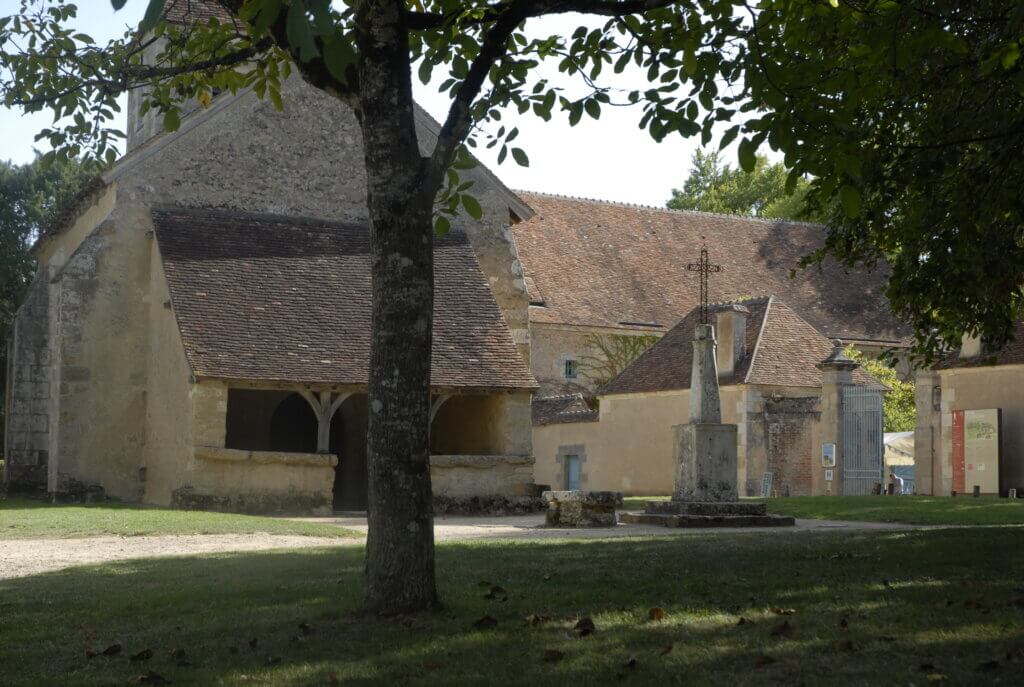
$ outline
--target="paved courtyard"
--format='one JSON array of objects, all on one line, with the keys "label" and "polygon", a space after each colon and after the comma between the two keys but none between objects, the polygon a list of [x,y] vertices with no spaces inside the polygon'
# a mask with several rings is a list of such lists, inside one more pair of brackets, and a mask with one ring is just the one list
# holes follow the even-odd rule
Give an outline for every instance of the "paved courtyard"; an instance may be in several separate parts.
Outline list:
[{"label": "paved courtyard", "polygon": [[[361,545],[360,539],[342,540],[318,537],[256,533],[248,534],[193,535],[119,537],[107,536],[71,539],[17,539],[0,542],[0,579],[20,577],[56,571],[75,566],[141,558],[333,546]],[[913,526],[893,524],[848,522],[798,519],[795,528],[670,529],[646,525],[621,525],[605,529],[556,529],[543,527],[544,514],[518,516],[438,517],[435,522],[436,541],[548,539],[589,539],[654,536],[727,536],[732,533],[758,531],[770,536],[782,534],[831,530],[880,530],[905,529]],[[335,525],[364,533],[367,529],[366,518],[361,515],[294,519]]]}]

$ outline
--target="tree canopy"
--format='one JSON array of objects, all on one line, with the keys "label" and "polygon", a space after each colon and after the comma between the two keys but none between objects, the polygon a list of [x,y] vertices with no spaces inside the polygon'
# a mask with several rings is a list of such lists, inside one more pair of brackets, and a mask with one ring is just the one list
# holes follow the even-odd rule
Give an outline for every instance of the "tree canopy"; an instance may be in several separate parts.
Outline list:
[{"label": "tree canopy", "polygon": [[705,152],[698,148],[691,160],[691,169],[682,189],[673,189],[668,208],[794,220],[812,220],[817,218],[804,211],[804,202],[808,186],[808,181],[800,177],[791,193],[786,187],[788,172],[781,163],[770,163],[766,155],[756,155],[754,169],[750,172],[723,162],[720,151]]}]

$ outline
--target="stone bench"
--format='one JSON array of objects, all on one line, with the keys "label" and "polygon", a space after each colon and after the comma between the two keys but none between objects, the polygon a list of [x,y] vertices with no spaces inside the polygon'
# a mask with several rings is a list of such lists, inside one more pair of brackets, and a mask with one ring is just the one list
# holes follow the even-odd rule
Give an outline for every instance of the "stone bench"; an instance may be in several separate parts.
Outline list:
[{"label": "stone bench", "polygon": [[546,491],[541,495],[547,504],[546,525],[553,527],[612,527],[616,525],[616,508],[624,503],[622,492],[572,490],[574,491]]}]

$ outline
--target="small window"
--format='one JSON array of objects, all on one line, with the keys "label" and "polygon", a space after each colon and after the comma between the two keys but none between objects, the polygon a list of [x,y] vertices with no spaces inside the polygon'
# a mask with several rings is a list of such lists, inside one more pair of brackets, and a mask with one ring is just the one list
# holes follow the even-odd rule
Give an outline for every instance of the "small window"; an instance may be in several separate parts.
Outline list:
[{"label": "small window", "polygon": [[566,490],[576,490],[580,489],[580,480],[581,464],[579,455],[567,455],[565,459],[566,473]]},{"label": "small window", "polygon": [[566,379],[576,379],[578,372],[578,361],[574,359],[566,359],[564,363],[564,375]]}]

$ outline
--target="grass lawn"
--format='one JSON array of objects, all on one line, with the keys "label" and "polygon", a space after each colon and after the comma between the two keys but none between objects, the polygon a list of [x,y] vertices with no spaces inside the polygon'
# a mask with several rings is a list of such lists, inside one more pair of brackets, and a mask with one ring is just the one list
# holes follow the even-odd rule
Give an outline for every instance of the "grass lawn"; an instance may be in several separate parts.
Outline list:
[{"label": "grass lawn", "polygon": [[[369,685],[613,684],[686,685],[808,684],[825,685],[1024,684],[1024,528],[878,533],[785,533],[645,539],[447,543],[437,547],[440,588],[447,605],[442,612],[382,621],[353,614],[361,594],[362,546],[135,561],[73,569],[0,583],[0,685],[120,685],[150,672],[175,684]],[[591,618],[596,631],[584,637],[573,630],[580,618]],[[119,644],[115,656],[86,656]],[[662,620],[648,619],[652,607],[665,610]]]},{"label": "grass lawn", "polygon": [[[767,500],[768,510],[772,514],[793,516],[798,518],[881,522],[898,522],[927,525],[1011,525],[1024,524],[1024,499],[1011,500],[995,498],[907,496],[893,497],[863,496],[820,496],[779,498]],[[665,500],[667,496],[625,498],[625,510],[642,510],[648,500]]]},{"label": "grass lawn", "polygon": [[333,537],[356,537],[357,533],[334,526],[285,520],[265,517],[195,511],[172,510],[113,504],[57,505],[26,499],[0,499],[0,539],[49,538],[74,538],[107,535],[129,536],[152,535],[225,534],[265,533]]}]

